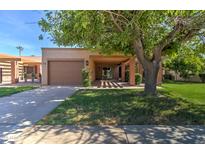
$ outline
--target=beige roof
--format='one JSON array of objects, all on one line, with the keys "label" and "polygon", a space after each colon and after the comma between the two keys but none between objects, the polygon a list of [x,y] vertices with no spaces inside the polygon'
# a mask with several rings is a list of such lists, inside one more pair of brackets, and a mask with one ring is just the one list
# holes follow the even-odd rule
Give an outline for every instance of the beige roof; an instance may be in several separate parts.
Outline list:
[{"label": "beige roof", "polygon": [[2,53],[0,53],[0,60],[12,60],[19,61],[22,59],[17,56],[10,55]]},{"label": "beige roof", "polygon": [[41,56],[15,56],[2,53],[0,53],[0,60],[5,60],[12,61],[10,60],[18,61],[22,61],[24,63],[41,63],[42,59],[41,61]]},{"label": "beige roof", "polygon": [[25,63],[41,63],[42,59],[41,61],[41,56],[22,56],[20,57],[22,62]]}]

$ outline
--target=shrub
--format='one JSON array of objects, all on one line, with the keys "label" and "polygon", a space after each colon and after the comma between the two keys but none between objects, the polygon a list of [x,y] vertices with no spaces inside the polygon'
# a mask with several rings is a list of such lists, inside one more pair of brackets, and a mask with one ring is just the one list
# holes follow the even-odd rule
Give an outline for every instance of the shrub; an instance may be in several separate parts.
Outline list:
[{"label": "shrub", "polygon": [[88,87],[91,86],[91,82],[89,74],[89,70],[85,68],[86,69],[82,69],[82,73],[83,85],[84,87]]},{"label": "shrub", "polygon": [[129,82],[129,70],[126,70],[125,73],[125,82]]},{"label": "shrub", "polygon": [[27,79],[27,73],[25,71],[23,75],[25,79],[26,77]]},{"label": "shrub", "polygon": [[135,76],[135,81],[137,85],[141,84],[142,80],[142,75],[138,73],[136,73]]},{"label": "shrub", "polygon": [[25,82],[27,82],[27,73],[25,71],[24,74],[23,74]]},{"label": "shrub", "polygon": [[205,74],[199,74],[199,76],[203,83],[205,83]]},{"label": "shrub", "polygon": [[174,76],[171,74],[164,74],[163,77],[164,80],[174,80]]},{"label": "shrub", "polygon": [[35,79],[35,73],[33,71],[31,75],[33,79],[34,77]]}]

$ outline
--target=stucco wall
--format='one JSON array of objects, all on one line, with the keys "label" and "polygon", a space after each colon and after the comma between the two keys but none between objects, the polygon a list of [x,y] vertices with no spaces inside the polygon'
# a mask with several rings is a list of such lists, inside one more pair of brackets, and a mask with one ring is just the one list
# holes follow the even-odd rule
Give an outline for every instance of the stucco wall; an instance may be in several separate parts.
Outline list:
[{"label": "stucco wall", "polygon": [[[47,85],[48,83],[48,61],[51,60],[56,60],[54,61],[63,60],[84,60],[84,66],[89,68],[90,70],[91,81],[95,80],[95,65],[91,55],[98,55],[97,53],[93,52],[90,51],[86,49],[76,48],[42,48],[42,83],[43,85]],[[162,80],[162,70],[160,69],[158,76],[158,81],[157,79],[158,84],[160,84]],[[139,69],[140,72],[138,73],[143,73],[143,70],[141,64],[138,69]],[[86,61],[88,61],[88,66],[86,65]],[[134,60],[137,61],[137,59]]]},{"label": "stucco wall", "polygon": [[[43,85],[47,85],[48,83],[48,61],[51,60],[82,60],[80,59],[84,60],[84,64],[86,68],[86,61],[89,61],[89,56],[92,55],[97,55],[97,53],[94,53],[90,51],[85,49],[75,48],[42,48],[42,83]],[[92,62],[91,63],[89,62],[90,67],[93,67]]]},{"label": "stucco wall", "polygon": [[0,68],[2,68],[2,83],[11,83],[11,62],[9,61],[0,61]]}]

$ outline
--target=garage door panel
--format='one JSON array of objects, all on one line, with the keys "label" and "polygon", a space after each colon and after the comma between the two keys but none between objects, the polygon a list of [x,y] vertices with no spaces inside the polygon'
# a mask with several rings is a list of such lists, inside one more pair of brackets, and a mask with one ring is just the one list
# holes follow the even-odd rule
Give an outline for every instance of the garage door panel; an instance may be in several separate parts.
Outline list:
[{"label": "garage door panel", "polygon": [[82,83],[82,79],[81,70],[82,70],[84,65],[83,61],[50,61],[49,64],[49,84],[52,85],[81,85]]}]

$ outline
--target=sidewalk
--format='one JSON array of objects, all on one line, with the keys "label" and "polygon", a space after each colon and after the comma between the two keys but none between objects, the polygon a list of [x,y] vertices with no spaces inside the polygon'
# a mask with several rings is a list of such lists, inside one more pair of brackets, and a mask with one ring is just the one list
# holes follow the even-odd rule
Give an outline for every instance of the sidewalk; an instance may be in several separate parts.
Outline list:
[{"label": "sidewalk", "polygon": [[36,126],[24,128],[23,133],[19,135],[9,137],[16,140],[12,143],[29,144],[87,144],[91,144],[114,143],[120,143],[124,144],[128,143],[133,144],[149,144],[158,143],[167,144],[186,143],[184,144],[193,143],[198,143],[205,144],[205,126],[163,126],[141,125],[137,125],[121,126],[117,127],[113,126],[40,126],[36,125]]}]

